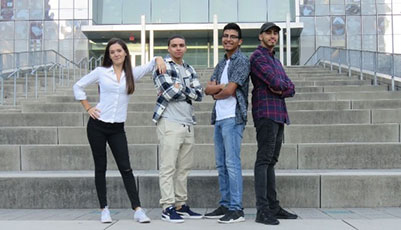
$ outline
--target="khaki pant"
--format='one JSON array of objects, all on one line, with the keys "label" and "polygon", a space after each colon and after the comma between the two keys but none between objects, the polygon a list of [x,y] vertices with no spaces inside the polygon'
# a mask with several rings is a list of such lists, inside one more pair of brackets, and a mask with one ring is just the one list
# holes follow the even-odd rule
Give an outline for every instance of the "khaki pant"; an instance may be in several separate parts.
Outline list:
[{"label": "khaki pant", "polygon": [[159,182],[161,194],[160,203],[163,209],[164,209],[170,206],[179,206],[185,204],[187,200],[187,177],[192,166],[193,156],[194,132],[192,125],[184,125],[161,118],[157,124],[157,133],[160,146],[160,153],[159,160],[160,164],[159,177]]}]

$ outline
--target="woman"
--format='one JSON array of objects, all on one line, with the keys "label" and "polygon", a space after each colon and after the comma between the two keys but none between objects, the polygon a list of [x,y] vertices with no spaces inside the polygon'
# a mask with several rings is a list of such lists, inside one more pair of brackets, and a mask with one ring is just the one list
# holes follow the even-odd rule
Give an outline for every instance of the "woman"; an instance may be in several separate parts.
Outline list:
[{"label": "woman", "polygon": [[[165,65],[163,59],[159,57],[154,58],[150,63],[132,69],[130,57],[128,49],[126,45],[121,39],[113,38],[108,43],[104,55],[102,66],[97,68],[82,78],[73,86],[75,98],[80,101],[83,106],[90,116],[87,126],[87,133],[88,139],[92,152],[95,165],[95,182],[96,188],[101,210],[102,208],[101,222],[106,223],[112,222],[107,204],[106,191],[106,178],[105,176],[107,164],[106,151],[106,142],[108,143],[112,152],[123,179],[124,184],[134,212],[134,219],[141,223],[148,223],[151,221],[141,207],[134,177],[130,164],[127,141],[124,129],[124,123],[126,119],[129,99],[129,95],[134,93],[135,86],[134,81],[138,80],[157,66],[158,71],[165,73]],[[96,106],[90,106],[83,88],[93,83],[97,83],[99,88],[100,97],[99,102]]]}]

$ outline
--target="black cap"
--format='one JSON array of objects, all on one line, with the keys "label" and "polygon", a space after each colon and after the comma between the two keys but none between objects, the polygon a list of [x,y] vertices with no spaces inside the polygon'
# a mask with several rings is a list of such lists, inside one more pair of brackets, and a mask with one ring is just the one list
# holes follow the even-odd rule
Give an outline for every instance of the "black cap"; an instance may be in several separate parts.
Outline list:
[{"label": "black cap", "polygon": [[279,31],[282,29],[275,24],[271,22],[267,22],[263,24],[260,29],[260,34],[261,34],[266,31],[272,28],[276,28]]}]

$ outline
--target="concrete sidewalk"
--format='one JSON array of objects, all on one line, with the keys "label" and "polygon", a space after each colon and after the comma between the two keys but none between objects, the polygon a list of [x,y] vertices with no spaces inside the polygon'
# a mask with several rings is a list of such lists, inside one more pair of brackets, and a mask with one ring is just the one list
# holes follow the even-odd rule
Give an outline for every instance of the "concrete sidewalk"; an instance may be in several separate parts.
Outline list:
[{"label": "concrete sidewalk", "polygon": [[[246,229],[258,230],[263,229],[292,230],[290,229],[305,230],[391,230],[401,229],[401,208],[365,208],[361,209],[357,208],[343,209],[308,209],[292,208],[291,211],[299,214],[299,219],[295,220],[282,220],[279,226],[262,225],[254,222],[256,211],[255,209],[245,209],[245,214],[246,222],[231,224],[220,224],[215,220],[201,219],[203,220],[186,220],[185,223],[179,224],[168,223],[160,220],[160,209],[146,209],[147,213],[152,220],[151,224],[140,224],[133,221],[133,215],[132,211],[124,209],[111,209],[113,221],[111,224],[103,224],[99,222],[100,210],[90,209],[0,209],[0,230],[45,230],[49,229],[66,230],[108,230],[143,229],[154,230],[158,229],[169,230],[183,230],[192,229],[196,230],[217,229],[241,230]],[[193,209],[197,212],[204,213],[211,210],[201,209]]]}]

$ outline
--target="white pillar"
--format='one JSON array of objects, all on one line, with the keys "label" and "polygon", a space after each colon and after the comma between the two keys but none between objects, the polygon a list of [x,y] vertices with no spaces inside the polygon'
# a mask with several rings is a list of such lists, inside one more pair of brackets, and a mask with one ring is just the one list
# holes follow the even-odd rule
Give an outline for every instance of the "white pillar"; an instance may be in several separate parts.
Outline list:
[{"label": "white pillar", "polygon": [[213,20],[213,55],[214,59],[213,66],[214,68],[218,63],[218,30],[217,26],[218,16],[216,15],[214,15]]},{"label": "white pillar", "polygon": [[286,52],[287,62],[287,66],[291,66],[291,36],[290,19],[290,15],[291,14],[287,13],[286,24],[286,48],[287,54]]},{"label": "white pillar", "polygon": [[149,39],[149,45],[150,43],[149,51],[150,49],[149,62],[154,56],[154,31],[153,29],[149,31],[150,36]]},{"label": "white pillar", "polygon": [[279,32],[279,52],[280,54],[279,55],[280,61],[283,65],[284,61],[284,43],[283,30],[282,28]]},{"label": "white pillar", "polygon": [[146,29],[145,22],[145,15],[142,15],[141,18],[141,65],[144,65],[146,62],[146,46],[145,48],[146,42],[146,34],[145,27]]}]

